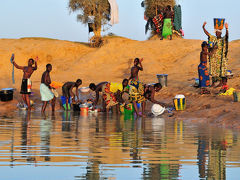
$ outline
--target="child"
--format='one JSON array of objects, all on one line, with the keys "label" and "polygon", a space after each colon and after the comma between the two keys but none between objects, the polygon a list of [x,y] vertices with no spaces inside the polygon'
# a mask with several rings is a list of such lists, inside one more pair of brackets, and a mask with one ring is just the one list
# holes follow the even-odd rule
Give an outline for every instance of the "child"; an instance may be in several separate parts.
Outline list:
[{"label": "child", "polygon": [[200,63],[198,67],[199,81],[199,86],[201,89],[201,90],[200,94],[210,94],[210,91],[206,89],[206,88],[210,86],[210,80],[207,65],[208,56],[211,56],[216,48],[214,47],[212,52],[208,52],[208,45],[206,41],[204,41],[201,46],[202,48],[202,50],[200,54]]},{"label": "child", "polygon": [[228,78],[224,77],[222,79],[222,86],[219,92],[220,93],[225,93],[229,88],[227,84],[227,79]]}]

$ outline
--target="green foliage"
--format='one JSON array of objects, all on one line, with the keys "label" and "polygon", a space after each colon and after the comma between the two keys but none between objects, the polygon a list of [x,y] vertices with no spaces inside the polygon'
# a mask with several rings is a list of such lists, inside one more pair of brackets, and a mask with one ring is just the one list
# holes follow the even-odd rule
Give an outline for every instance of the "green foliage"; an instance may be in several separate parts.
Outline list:
[{"label": "green foliage", "polygon": [[158,12],[162,10],[167,6],[170,5],[173,7],[176,3],[175,0],[146,0],[144,1],[145,3],[145,14],[147,17],[154,18],[152,17],[156,16],[156,12]]},{"label": "green foliage", "polygon": [[77,16],[77,20],[83,23],[83,24],[87,24],[88,22],[88,16],[95,16],[94,27],[93,25],[94,32],[96,35],[96,31],[101,31],[101,26],[105,24],[109,21],[110,9],[110,5],[108,1],[109,0],[69,0],[69,8],[71,12],[76,12],[80,13]]}]

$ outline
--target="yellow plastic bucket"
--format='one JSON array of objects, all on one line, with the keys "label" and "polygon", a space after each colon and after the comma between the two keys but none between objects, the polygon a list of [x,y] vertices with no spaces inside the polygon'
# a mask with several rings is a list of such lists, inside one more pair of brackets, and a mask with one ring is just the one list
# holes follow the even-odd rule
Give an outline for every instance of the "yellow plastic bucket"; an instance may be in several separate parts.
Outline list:
[{"label": "yellow plastic bucket", "polygon": [[176,95],[174,99],[173,100],[174,106],[177,111],[182,111],[186,109],[186,99],[184,95]]}]

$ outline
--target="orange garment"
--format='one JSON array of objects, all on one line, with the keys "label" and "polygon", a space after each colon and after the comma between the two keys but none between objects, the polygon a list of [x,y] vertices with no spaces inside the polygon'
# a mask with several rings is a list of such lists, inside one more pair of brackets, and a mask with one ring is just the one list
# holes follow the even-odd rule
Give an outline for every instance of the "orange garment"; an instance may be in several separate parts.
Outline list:
[{"label": "orange garment", "polygon": [[50,85],[52,87],[56,89],[62,87],[63,85],[64,84],[59,82],[53,81],[52,82]]}]

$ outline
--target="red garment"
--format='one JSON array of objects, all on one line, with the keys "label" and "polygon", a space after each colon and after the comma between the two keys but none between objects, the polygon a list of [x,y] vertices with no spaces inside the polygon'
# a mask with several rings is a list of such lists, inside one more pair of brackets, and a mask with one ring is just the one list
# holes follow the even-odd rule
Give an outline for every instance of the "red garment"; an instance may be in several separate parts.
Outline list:
[{"label": "red garment", "polygon": [[163,16],[160,14],[158,15],[153,18],[153,22],[155,26],[157,34],[158,32],[159,34],[162,30],[163,22]]},{"label": "red garment", "polygon": [[228,85],[223,85],[221,89],[224,90],[228,90],[229,89]]}]

